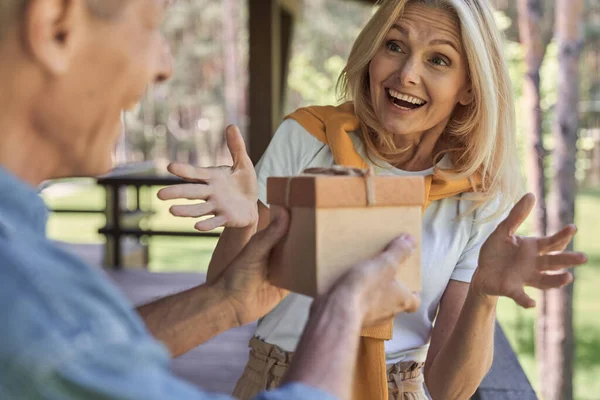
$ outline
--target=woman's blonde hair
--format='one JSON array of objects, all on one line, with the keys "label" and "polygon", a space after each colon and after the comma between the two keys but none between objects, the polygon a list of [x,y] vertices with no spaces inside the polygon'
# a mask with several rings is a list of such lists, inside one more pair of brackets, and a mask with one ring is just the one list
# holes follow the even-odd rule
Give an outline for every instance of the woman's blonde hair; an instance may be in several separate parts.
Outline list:
[{"label": "woman's blonde hair", "polygon": [[406,150],[395,147],[392,135],[383,129],[376,116],[371,102],[369,84],[369,64],[384,43],[386,36],[393,25],[401,16],[407,4],[422,4],[449,11],[459,22],[464,50],[468,66],[468,76],[472,87],[473,101],[467,106],[457,106],[444,132],[444,138],[453,144],[449,152],[456,172],[451,175],[440,171],[436,172],[450,179],[461,179],[479,174],[482,179],[481,187],[473,197],[478,209],[500,194],[502,198],[499,213],[515,202],[522,193],[522,179],[516,145],[514,100],[508,71],[503,55],[501,34],[496,26],[493,12],[487,0],[384,0],[379,2],[379,8],[368,22],[355,41],[347,63],[338,82],[341,97],[354,102],[355,111],[361,123],[361,137],[370,155],[380,158],[393,164],[395,159]]}]

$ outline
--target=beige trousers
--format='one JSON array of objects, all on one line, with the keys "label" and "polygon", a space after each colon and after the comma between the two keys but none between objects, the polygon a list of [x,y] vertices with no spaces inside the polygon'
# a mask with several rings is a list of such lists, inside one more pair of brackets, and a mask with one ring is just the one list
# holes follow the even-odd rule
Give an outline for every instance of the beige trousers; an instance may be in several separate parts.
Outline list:
[{"label": "beige trousers", "polygon": [[[279,387],[290,364],[293,354],[292,352],[287,352],[276,346],[268,344],[256,338],[252,338],[249,345],[250,351],[248,363],[233,392],[233,396],[242,400],[250,400],[262,391]],[[414,362],[403,362],[388,366],[387,371],[389,400],[427,400],[423,385],[424,381],[422,372],[423,364]],[[364,399],[368,400],[380,400],[378,399]]]}]

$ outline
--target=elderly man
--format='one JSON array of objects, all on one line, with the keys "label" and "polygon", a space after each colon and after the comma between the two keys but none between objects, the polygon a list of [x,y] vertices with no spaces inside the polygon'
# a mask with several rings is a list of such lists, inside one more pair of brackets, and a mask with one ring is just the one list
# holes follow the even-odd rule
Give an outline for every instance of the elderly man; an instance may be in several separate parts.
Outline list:
[{"label": "elderly man", "polygon": [[[287,231],[288,215],[283,211],[269,227],[255,236],[241,254],[224,268],[224,273],[209,285],[204,285],[144,306],[137,314],[117,290],[105,281],[101,273],[70,254],[59,250],[45,237],[46,209],[35,188],[46,179],[100,174],[110,169],[111,151],[119,134],[121,112],[135,105],[149,83],[167,79],[170,74],[170,54],[159,28],[168,7],[168,0],[3,0],[0,4],[0,172],[0,318],[0,399],[222,399],[228,397],[203,393],[174,377],[168,370],[169,352],[180,354],[224,330],[254,320],[272,309],[284,294],[264,280],[269,251]],[[309,323],[284,387],[258,397],[264,399],[348,398],[361,328],[403,311],[415,310],[419,300],[394,280],[395,267],[412,249],[411,238],[399,238],[377,258],[357,266],[327,294],[315,300]],[[162,340],[166,346],[152,339],[149,330]]]}]

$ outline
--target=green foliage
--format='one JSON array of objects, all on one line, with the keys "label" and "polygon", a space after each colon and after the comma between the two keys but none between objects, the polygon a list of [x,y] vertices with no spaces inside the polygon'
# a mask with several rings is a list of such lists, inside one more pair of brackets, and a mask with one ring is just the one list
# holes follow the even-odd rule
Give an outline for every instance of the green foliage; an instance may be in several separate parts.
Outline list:
[{"label": "green foliage", "polygon": [[[247,32],[242,26],[247,13],[245,0],[232,0],[228,3],[230,7],[226,8],[224,2],[207,0],[182,0],[172,3],[162,28],[174,57],[174,75],[167,83],[156,86],[150,89],[138,108],[126,115],[128,143],[131,147],[130,151],[142,153],[144,159],[168,158],[180,151],[195,151],[198,143],[197,137],[203,134],[201,151],[205,153],[216,153],[214,146],[219,146],[223,127],[227,122],[224,68],[225,60],[225,46],[235,46],[234,52],[236,56],[235,65],[240,74],[238,92],[239,98],[243,98],[247,58]],[[224,19],[230,20],[236,29],[232,34],[235,43],[224,43]],[[157,135],[153,128],[161,124],[166,131],[166,137]],[[210,120],[211,124],[203,130],[197,128],[198,120]]]},{"label": "green foliage", "polygon": [[[150,240],[151,262],[150,269],[159,272],[189,271],[206,272],[217,239],[212,238],[203,238],[155,237]],[[53,214],[49,217],[47,234],[53,239],[75,243],[91,243],[102,244],[104,240],[103,236],[98,233],[98,229],[105,225],[105,216],[98,214],[83,215],[67,214]],[[71,194],[54,197],[45,196],[46,203],[50,208],[103,209],[105,205],[105,193],[104,189],[90,182],[82,184]],[[170,215],[169,207],[175,204],[192,204],[192,201],[159,201],[156,196],[157,188],[152,188],[150,195],[152,209],[156,212],[151,221],[149,228],[160,230],[193,231],[194,221],[190,219],[176,218]]]},{"label": "green foliage", "polygon": [[292,56],[288,79],[288,89],[285,110],[289,112],[302,106],[312,105],[338,104],[338,97],[336,91],[337,80],[345,64],[352,45],[360,30],[371,14],[373,8],[358,2],[335,0],[304,0],[302,18],[299,22],[294,37]]},{"label": "green foliage", "polygon": [[346,62],[339,56],[333,56],[326,60],[321,70],[315,68],[306,54],[295,54],[290,62],[290,71],[288,79],[288,89],[291,93],[290,96],[296,96],[296,100],[315,105],[322,105],[335,104],[337,101],[336,90],[336,81]]},{"label": "green foliage", "polygon": [[559,70],[558,59],[558,47],[553,40],[548,46],[546,50],[546,54],[542,64],[540,73],[541,77],[541,99],[540,104],[543,114],[543,129],[545,141],[548,148],[553,148],[551,141],[552,124],[555,118],[554,107],[558,97],[558,74]]},{"label": "green foliage", "polygon": [[[600,225],[600,216],[597,212],[597,206],[600,202],[600,190],[582,192],[577,198],[577,211],[576,220],[579,230],[575,240],[575,246],[578,251],[587,252],[590,262],[576,270],[574,301],[574,324],[576,340],[575,373],[574,386],[576,400],[596,400],[600,391],[600,382],[597,378],[600,373],[600,321],[597,317],[600,307],[600,296],[597,289],[600,284],[600,243],[597,239]],[[523,310],[510,300],[500,299],[497,315],[523,367],[534,387],[539,390],[540,384],[535,361],[535,346],[534,325],[536,309]],[[535,291],[530,291],[531,295],[536,295]]]},{"label": "green foliage", "polygon": [[[524,61],[524,50],[520,43],[505,40],[504,45],[504,55],[512,84],[513,90],[514,100],[516,107],[515,111],[517,144],[520,160],[524,159],[525,151],[525,131],[526,127],[523,112],[523,107],[520,107],[523,101],[523,87],[522,83],[526,72],[526,67]],[[513,25],[511,20],[504,12],[496,11],[495,16],[497,25],[502,32],[506,32]]]}]

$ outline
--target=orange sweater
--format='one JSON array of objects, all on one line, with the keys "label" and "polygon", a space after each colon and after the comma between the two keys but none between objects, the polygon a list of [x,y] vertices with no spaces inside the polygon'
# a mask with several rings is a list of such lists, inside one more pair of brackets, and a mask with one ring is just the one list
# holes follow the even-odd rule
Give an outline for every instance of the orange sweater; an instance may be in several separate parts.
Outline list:
[{"label": "orange sweater", "polygon": [[[294,119],[316,138],[323,143],[328,145],[333,155],[335,163],[339,165],[363,169],[367,168],[367,164],[356,150],[348,133],[359,130],[360,126],[358,119],[355,114],[353,104],[349,102],[339,106],[319,106],[302,108],[285,117]],[[393,320],[382,325],[362,330],[354,382],[353,395],[353,400],[388,400],[388,392],[384,341],[392,339]],[[433,175],[427,177],[425,181],[426,199],[425,208],[433,201],[453,196],[473,190],[472,184],[468,179],[447,181]]]}]

